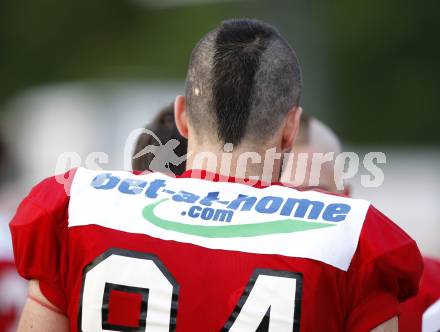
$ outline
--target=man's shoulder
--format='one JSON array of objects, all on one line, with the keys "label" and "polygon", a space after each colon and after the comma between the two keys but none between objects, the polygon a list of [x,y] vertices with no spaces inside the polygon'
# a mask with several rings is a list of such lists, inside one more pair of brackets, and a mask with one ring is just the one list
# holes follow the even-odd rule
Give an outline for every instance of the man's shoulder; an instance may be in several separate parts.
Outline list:
[{"label": "man's shoulder", "polygon": [[70,188],[76,172],[75,168],[63,174],[48,177],[41,181],[33,187],[28,194],[22,201],[17,209],[16,214],[12,221],[12,224],[16,224],[18,219],[27,220],[36,219],[31,217],[36,214],[40,214],[48,216],[49,218],[58,217],[64,213],[69,203]]},{"label": "man's shoulder", "polygon": [[417,294],[419,282],[423,271],[423,263],[421,255],[416,243],[408,234],[377,209],[371,205],[368,210],[360,236],[358,245],[349,270],[362,279],[380,280],[380,282],[391,285],[395,283],[397,299],[401,302]]},{"label": "man's shoulder", "polygon": [[368,210],[365,219],[359,242],[360,255],[361,255],[364,263],[371,261],[384,255],[392,255],[406,249],[416,251],[418,252],[417,246],[415,242],[408,234],[389,218],[375,207],[376,206],[371,205]]}]

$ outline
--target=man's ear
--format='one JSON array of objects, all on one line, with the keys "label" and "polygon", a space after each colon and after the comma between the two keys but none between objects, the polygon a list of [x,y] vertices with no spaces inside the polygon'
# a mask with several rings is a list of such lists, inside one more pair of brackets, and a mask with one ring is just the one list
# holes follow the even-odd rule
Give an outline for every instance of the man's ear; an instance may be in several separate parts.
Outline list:
[{"label": "man's ear", "polygon": [[299,131],[300,121],[301,116],[302,112],[302,108],[300,106],[296,107],[293,107],[288,113],[285,120],[282,135],[281,150],[290,150],[296,138]]},{"label": "man's ear", "polygon": [[180,95],[176,97],[174,104],[174,113],[176,126],[179,132],[184,138],[188,138],[188,123],[186,109],[186,100],[185,96],[181,95]]}]

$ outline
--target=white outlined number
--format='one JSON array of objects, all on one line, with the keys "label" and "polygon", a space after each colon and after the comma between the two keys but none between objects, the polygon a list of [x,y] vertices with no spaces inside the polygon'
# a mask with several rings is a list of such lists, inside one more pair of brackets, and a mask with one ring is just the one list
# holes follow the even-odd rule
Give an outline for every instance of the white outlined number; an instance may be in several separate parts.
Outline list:
[{"label": "white outlined number", "polygon": [[[179,286],[171,274],[156,256],[149,254],[113,248],[107,251],[96,259],[84,269],[82,291],[78,317],[78,327],[81,332],[100,332],[113,331],[136,332],[167,332],[176,330],[176,322]],[[256,269],[233,312],[224,326],[221,332],[298,332],[300,322],[302,286],[303,279],[301,273],[263,269]],[[112,324],[108,321],[110,296],[111,290],[140,294],[141,304],[138,326],[132,327]]]}]

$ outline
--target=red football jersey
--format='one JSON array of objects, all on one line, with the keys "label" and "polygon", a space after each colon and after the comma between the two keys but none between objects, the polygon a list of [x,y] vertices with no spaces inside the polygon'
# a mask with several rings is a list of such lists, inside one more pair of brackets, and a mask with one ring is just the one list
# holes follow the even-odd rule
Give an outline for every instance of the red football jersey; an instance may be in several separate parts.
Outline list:
[{"label": "red football jersey", "polygon": [[422,324],[424,332],[436,332],[440,330],[440,310],[437,309],[435,313],[436,317],[431,317],[427,311],[432,305],[440,300],[440,261],[430,258],[424,257],[424,270],[421,281],[419,293],[414,297],[402,303],[401,310],[401,314],[399,320],[399,331],[408,332],[422,331]]},{"label": "red football jersey", "polygon": [[24,278],[39,280],[42,293],[68,316],[72,331],[277,331],[368,331],[399,313],[398,303],[416,294],[422,269],[422,261],[416,245],[405,233],[366,201],[353,199],[312,191],[303,192],[277,185],[266,186],[227,182],[214,175],[209,180],[191,178],[192,171],[177,179],[157,173],[134,175],[128,172],[91,171],[80,168],[76,172],[69,193],[52,177],[37,185],[19,207],[11,225],[17,269]]}]

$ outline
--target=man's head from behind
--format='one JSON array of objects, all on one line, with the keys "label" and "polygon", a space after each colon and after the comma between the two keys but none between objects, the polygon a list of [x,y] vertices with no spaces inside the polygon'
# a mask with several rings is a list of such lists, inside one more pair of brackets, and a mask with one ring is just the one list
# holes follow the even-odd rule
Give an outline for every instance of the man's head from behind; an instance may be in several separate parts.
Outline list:
[{"label": "man's head from behind", "polygon": [[[145,132],[140,135],[139,136],[136,142],[132,162],[132,169],[136,171],[159,171],[152,167],[152,162],[155,155],[151,152],[142,153],[147,146],[157,146],[174,140],[177,145],[174,150],[178,157],[185,155],[187,150],[187,140],[180,135],[176,127],[174,119],[174,105],[170,104],[162,109],[160,111],[153,119],[152,122],[144,127],[150,132]],[[185,170],[186,162],[184,161],[176,165],[170,163],[170,172],[176,175],[181,175]],[[155,136],[150,135],[152,131]]]},{"label": "man's head from behind", "polygon": [[219,27],[205,35],[194,48],[190,60],[186,81],[186,95],[177,97],[175,104],[177,125],[183,136],[189,136],[189,149],[212,148],[220,151],[225,143],[232,143],[235,149],[240,147],[244,149],[255,147],[262,149],[275,147],[282,149],[290,145],[296,133],[301,111],[299,104],[302,82],[299,62],[293,50],[275,28],[263,22],[255,20],[244,19],[224,21]]}]

